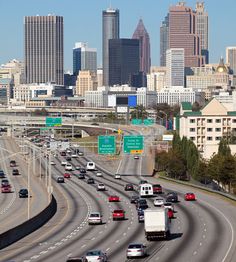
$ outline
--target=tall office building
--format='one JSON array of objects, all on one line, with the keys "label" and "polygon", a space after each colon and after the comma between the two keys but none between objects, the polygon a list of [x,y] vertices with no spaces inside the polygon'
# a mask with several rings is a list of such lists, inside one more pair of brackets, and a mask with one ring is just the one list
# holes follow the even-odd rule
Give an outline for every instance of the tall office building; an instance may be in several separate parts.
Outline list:
[{"label": "tall office building", "polygon": [[166,81],[167,87],[182,86],[184,86],[184,52],[185,52],[183,48],[171,48],[166,51],[166,69],[167,67]]},{"label": "tall office building", "polygon": [[150,52],[150,40],[149,35],[143,23],[142,19],[140,19],[136,29],[132,37],[132,39],[139,39],[140,43],[140,72],[144,72],[146,74],[150,72],[151,63]]},{"label": "tall office building", "polygon": [[196,32],[197,34],[200,38],[200,45],[201,55],[204,56],[205,56],[205,61],[207,65],[209,63],[209,59],[208,40],[208,14],[205,10],[204,2],[197,2],[195,11],[196,13]]},{"label": "tall office building", "polygon": [[97,69],[97,52],[96,48],[89,48],[87,44],[85,43],[79,42],[77,43],[76,43],[74,48],[73,49],[73,73],[74,75],[78,75],[78,72],[81,70],[85,70],[96,71]]},{"label": "tall office building", "polygon": [[76,85],[76,89],[75,91],[76,95],[81,96],[85,96],[85,92],[88,91],[92,91],[97,90],[97,78],[96,73],[95,71],[91,71],[87,70],[88,71],[83,70],[85,71],[79,71],[79,73],[77,77]]},{"label": "tall office building", "polygon": [[162,23],[161,27],[160,28],[160,66],[166,66],[166,51],[169,47],[169,14],[167,14],[167,15]]},{"label": "tall office building", "polygon": [[111,86],[116,85],[131,84],[132,77],[139,72],[140,65],[139,64],[139,50],[140,48],[138,39],[110,39],[109,42],[109,85]]},{"label": "tall office building", "polygon": [[47,15],[49,16],[28,16],[24,17],[24,32],[25,36],[24,40],[25,62],[25,69],[26,83],[44,83],[51,82],[56,84],[63,85],[64,83],[64,70],[63,66],[64,62],[63,41],[63,16]]},{"label": "tall office building", "polygon": [[231,69],[232,70],[234,75],[236,75],[236,46],[234,47],[227,47],[226,50],[226,64],[229,64]]},{"label": "tall office building", "polygon": [[189,7],[185,6],[184,2],[180,2],[175,6],[170,6],[169,11],[169,48],[184,48],[185,58],[185,67],[193,67],[202,66],[205,61],[201,55],[200,46],[200,39],[196,32],[196,13]]},{"label": "tall office building", "polygon": [[102,45],[103,53],[103,85],[108,87],[109,83],[109,39],[119,39],[119,10],[117,9],[108,8],[107,10],[103,11],[103,25],[102,32],[103,36],[102,37],[103,41]]}]

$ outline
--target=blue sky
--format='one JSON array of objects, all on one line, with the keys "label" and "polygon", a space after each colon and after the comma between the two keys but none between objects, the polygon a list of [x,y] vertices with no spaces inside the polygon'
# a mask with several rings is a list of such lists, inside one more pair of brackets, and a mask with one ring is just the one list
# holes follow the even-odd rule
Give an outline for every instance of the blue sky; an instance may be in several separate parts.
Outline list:
[{"label": "blue sky", "polygon": [[[23,60],[23,17],[33,15],[45,15],[52,14],[64,16],[64,52],[65,70],[72,70],[72,50],[75,42],[87,42],[90,48],[97,48],[98,54],[98,65],[102,64],[102,53],[101,49],[102,45],[102,11],[111,6],[120,10],[120,38],[130,38],[136,28],[139,18],[142,17],[145,26],[150,35],[151,45],[151,53],[152,65],[159,65],[159,30],[161,22],[167,13],[170,5],[178,2],[171,0],[73,0],[0,0],[0,30],[1,34],[0,49],[0,65],[14,58]],[[210,62],[218,62],[220,56],[225,57],[225,50],[226,46],[236,46],[236,0],[230,0],[221,1],[215,0],[205,0],[205,5],[209,15],[209,38]],[[190,0],[185,0],[187,6],[195,7],[196,1]]]}]

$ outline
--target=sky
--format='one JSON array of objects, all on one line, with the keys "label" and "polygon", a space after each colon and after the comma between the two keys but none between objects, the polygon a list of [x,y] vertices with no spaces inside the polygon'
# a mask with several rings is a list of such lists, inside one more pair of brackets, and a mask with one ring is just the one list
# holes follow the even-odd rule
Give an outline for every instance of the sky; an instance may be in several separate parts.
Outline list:
[{"label": "sky", "polygon": [[[168,12],[169,5],[174,5],[179,1],[169,0],[71,0],[0,0],[0,65],[5,63],[13,59],[17,59],[23,61],[24,53],[24,33],[23,20],[24,16],[45,15],[51,14],[64,16],[64,67],[65,71],[72,71],[72,50],[76,42],[86,42],[90,48],[97,48],[97,56],[98,66],[102,65],[102,11],[107,9],[110,6],[120,10],[120,38],[131,38],[140,18],[142,18],[150,37],[151,47],[151,60],[152,65],[159,65],[159,36],[161,23]],[[210,63],[218,63],[220,56],[225,57],[225,50],[227,46],[236,46],[236,0],[230,0],[220,1],[218,0],[205,0],[205,6],[209,16],[209,41]],[[192,0],[186,0],[186,5],[195,8],[196,1]]]}]

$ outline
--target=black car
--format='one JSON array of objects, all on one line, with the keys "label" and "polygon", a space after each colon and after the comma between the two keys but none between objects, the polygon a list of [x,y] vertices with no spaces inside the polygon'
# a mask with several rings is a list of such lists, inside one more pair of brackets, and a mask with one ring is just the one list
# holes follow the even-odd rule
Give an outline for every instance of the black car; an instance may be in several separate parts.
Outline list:
[{"label": "black car", "polygon": [[19,175],[20,174],[18,169],[13,169],[12,171],[12,175]]},{"label": "black car", "polygon": [[166,202],[178,202],[178,196],[176,192],[169,192],[166,197]]},{"label": "black car", "polygon": [[93,178],[88,178],[87,183],[90,184],[94,184],[95,182]]},{"label": "black car", "polygon": [[147,200],[142,198],[139,198],[136,203],[136,207],[137,209],[141,206],[146,206],[147,204]]},{"label": "black car", "polygon": [[137,200],[138,202],[139,196],[137,195],[132,195],[130,199],[130,203],[132,203],[136,204]]},{"label": "black car", "polygon": [[77,257],[71,257],[67,258],[66,262],[85,262],[84,258],[82,257],[83,258]]},{"label": "black car", "polygon": [[85,179],[85,177],[84,173],[80,173],[77,175],[78,179]]},{"label": "black car", "polygon": [[15,167],[16,165],[16,161],[15,160],[11,160],[10,163],[10,167]]},{"label": "black car", "polygon": [[25,189],[20,189],[19,192],[19,198],[28,198],[28,189],[23,188]]},{"label": "black car", "polygon": [[0,170],[0,178],[5,178],[5,174],[3,170]]},{"label": "black car", "polygon": [[144,210],[140,209],[139,209],[137,213],[138,217],[138,222],[140,223],[144,222]]},{"label": "black car", "polygon": [[80,173],[84,173],[85,174],[86,173],[86,169],[84,168],[80,168]]},{"label": "black car", "polygon": [[63,176],[59,176],[58,178],[57,176],[57,183],[64,183],[64,177]]},{"label": "black car", "polygon": [[66,156],[65,160],[66,158],[66,161],[72,161],[72,160],[71,156]]},{"label": "black car", "polygon": [[139,183],[139,185],[143,184],[147,184],[149,182],[146,180],[140,180]]},{"label": "black car", "polygon": [[10,184],[8,180],[9,179],[3,179],[1,182],[1,186],[4,187],[5,186],[9,186]]},{"label": "black car", "polygon": [[129,183],[130,184],[126,184],[125,187],[125,191],[133,191],[134,190],[134,186],[133,185]]}]

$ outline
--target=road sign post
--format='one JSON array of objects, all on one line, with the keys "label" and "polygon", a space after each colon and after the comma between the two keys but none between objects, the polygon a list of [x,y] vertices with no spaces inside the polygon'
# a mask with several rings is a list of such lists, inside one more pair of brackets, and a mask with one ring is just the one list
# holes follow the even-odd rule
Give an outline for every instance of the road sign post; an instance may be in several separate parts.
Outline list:
[{"label": "road sign post", "polygon": [[131,122],[132,125],[142,125],[142,119],[132,119]]},{"label": "road sign post", "polygon": [[98,154],[115,154],[116,152],[116,141],[115,136],[99,136],[98,139]]},{"label": "road sign post", "polygon": [[138,136],[134,136],[130,135],[132,136],[124,136],[124,153],[133,154],[141,154],[143,151],[144,146],[143,143],[143,136],[139,135]]}]

